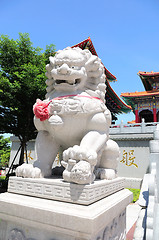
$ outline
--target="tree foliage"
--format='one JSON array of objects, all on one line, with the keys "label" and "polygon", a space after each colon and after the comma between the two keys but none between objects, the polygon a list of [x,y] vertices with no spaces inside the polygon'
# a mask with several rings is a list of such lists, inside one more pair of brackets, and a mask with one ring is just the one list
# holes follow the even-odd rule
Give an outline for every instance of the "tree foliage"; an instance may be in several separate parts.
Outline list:
[{"label": "tree foliage", "polygon": [[5,167],[7,167],[9,162],[10,154],[10,150],[11,150],[10,146],[10,142],[9,138],[4,138],[1,134],[0,137],[0,168]]},{"label": "tree foliage", "polygon": [[5,35],[0,35],[0,134],[9,133],[13,134],[19,138],[21,142],[22,150],[21,154],[22,156],[22,160],[23,162],[24,149],[26,142],[36,137],[35,128],[33,122],[33,113],[32,108],[37,98],[44,99],[45,93],[45,66],[48,61],[48,57],[55,54],[55,46],[53,45],[47,46],[45,51],[42,54],[42,49],[38,47],[34,48],[28,34],[19,33],[19,39],[15,40],[11,39]]}]

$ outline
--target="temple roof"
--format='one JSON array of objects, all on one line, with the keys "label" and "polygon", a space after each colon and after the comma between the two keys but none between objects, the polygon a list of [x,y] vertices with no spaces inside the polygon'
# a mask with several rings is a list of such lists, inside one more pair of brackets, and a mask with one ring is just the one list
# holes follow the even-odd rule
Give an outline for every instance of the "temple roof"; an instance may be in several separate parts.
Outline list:
[{"label": "temple roof", "polygon": [[154,71],[150,72],[145,72],[139,71],[138,74],[141,79],[146,91],[149,91],[153,89],[152,85],[156,80],[157,78],[159,83],[159,72],[152,72]]},{"label": "temple roof", "polygon": [[139,91],[128,93],[121,93],[121,96],[127,104],[129,104],[132,108],[134,112],[135,110],[135,104],[137,99],[145,98],[148,99],[146,98],[151,98],[155,96],[159,96],[159,92],[158,90],[155,90],[151,91],[147,91],[137,92]]},{"label": "temple roof", "polygon": [[[123,93],[120,95],[126,103],[132,107],[133,111],[135,110],[135,104],[138,100],[139,102],[141,98],[151,98],[155,96],[159,96],[159,90],[157,86],[156,88],[156,83],[159,84],[159,72],[144,72],[140,71],[137,73],[141,79],[146,91],[137,92],[139,91]],[[154,88],[153,86],[154,84]]]},{"label": "temple roof", "polygon": [[[116,81],[117,81],[116,77],[105,67],[103,63],[102,63],[104,67],[105,71],[106,79],[107,90],[105,98],[106,100],[106,104],[108,108],[111,112],[113,114],[127,113],[131,111],[132,110],[131,106],[129,106],[123,102],[111,87],[109,82]],[[90,52],[94,55],[98,56],[96,51],[90,38],[89,36],[88,38],[81,42],[71,47],[79,47],[82,49],[86,49],[90,50]]]}]

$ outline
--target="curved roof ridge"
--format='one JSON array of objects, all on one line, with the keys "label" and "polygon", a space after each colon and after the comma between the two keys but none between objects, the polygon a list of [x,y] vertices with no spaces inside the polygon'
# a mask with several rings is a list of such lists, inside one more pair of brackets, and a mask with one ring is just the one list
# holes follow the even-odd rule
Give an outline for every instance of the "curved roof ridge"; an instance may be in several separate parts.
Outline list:
[{"label": "curved roof ridge", "polygon": [[146,72],[140,71],[137,73],[140,77],[141,76],[145,77],[144,76],[146,77],[151,76],[149,77],[154,76],[155,76],[159,75],[159,72],[155,72],[151,71],[152,72]]}]

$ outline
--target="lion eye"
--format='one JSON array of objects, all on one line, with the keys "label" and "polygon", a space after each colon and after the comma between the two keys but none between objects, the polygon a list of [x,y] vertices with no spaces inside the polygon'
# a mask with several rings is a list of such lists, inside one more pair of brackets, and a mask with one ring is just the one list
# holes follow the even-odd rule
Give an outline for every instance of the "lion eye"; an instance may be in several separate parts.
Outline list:
[{"label": "lion eye", "polygon": [[71,66],[70,68],[77,70],[80,68],[77,66]]}]

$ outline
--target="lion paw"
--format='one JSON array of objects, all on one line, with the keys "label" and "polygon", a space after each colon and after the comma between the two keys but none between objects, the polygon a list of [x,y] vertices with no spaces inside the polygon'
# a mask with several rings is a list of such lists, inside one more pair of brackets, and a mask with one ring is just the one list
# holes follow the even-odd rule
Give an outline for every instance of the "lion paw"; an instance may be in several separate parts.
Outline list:
[{"label": "lion paw", "polygon": [[75,160],[76,162],[83,161],[87,161],[91,166],[95,166],[97,163],[97,153],[95,151],[86,149],[87,148],[83,148],[77,145],[76,145],[72,147],[71,147],[64,151],[63,155],[63,159],[66,163],[67,162],[71,159]]},{"label": "lion paw", "polygon": [[89,184],[93,182],[95,178],[95,174],[94,176],[92,169],[91,164],[85,161],[80,161],[77,163],[73,162],[69,160],[67,166],[65,166],[66,168],[63,173],[63,177],[65,181],[69,182],[73,182],[79,184]]},{"label": "lion paw", "polygon": [[25,163],[21,165],[22,166],[17,167],[16,171],[16,175],[17,177],[32,178],[40,178],[42,177],[41,170],[39,168],[35,167],[34,168],[32,164],[27,164]]},{"label": "lion paw", "polygon": [[65,181],[72,182],[80,184],[89,184],[93,182],[95,178],[95,176],[93,172],[95,166],[97,162],[97,154],[96,152],[92,150],[88,150],[77,145],[76,145],[72,147],[71,147],[64,151],[63,156],[63,160],[61,163],[65,168],[64,172],[63,173],[63,177]]}]

